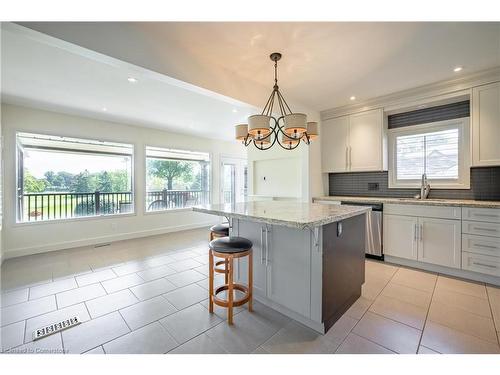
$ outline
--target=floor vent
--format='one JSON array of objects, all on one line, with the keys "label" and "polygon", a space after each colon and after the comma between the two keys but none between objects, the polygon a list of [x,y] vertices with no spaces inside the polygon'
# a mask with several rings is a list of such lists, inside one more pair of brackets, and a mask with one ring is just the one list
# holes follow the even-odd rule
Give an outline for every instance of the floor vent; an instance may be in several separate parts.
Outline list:
[{"label": "floor vent", "polygon": [[110,243],[104,243],[102,244],[98,244],[94,245],[94,248],[98,248],[102,247],[109,246],[112,244]]},{"label": "floor vent", "polygon": [[33,339],[34,341],[45,337],[53,334],[67,329],[80,324],[81,322],[78,316],[75,316],[68,319],[58,322],[49,325],[35,330],[33,333]]}]

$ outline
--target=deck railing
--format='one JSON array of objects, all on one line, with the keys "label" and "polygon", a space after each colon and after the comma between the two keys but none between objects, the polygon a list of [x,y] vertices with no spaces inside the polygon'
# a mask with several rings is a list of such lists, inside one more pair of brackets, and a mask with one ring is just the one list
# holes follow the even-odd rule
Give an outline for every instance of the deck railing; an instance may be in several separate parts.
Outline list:
[{"label": "deck railing", "polygon": [[[26,193],[21,195],[19,199],[19,221],[28,222],[71,218],[78,217],[130,213],[134,211],[134,202],[132,192],[104,192],[84,193],[49,192],[45,193]],[[151,211],[165,209],[181,208],[209,202],[209,192],[198,190],[163,190],[159,191],[147,191],[146,196],[146,210]]]}]

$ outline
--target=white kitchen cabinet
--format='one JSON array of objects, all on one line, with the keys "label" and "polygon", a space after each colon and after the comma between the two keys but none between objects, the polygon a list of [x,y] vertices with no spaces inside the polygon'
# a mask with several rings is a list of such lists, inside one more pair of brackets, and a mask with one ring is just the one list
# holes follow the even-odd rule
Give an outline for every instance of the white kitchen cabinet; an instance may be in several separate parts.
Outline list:
[{"label": "white kitchen cabinet", "polygon": [[[310,317],[311,311],[311,232],[307,230],[298,230],[282,226],[269,225],[243,220],[234,220],[233,224],[238,235],[242,234],[253,242],[253,290],[254,294],[272,301],[306,317]],[[236,266],[236,280],[245,284],[248,283],[248,257],[237,259]]]},{"label": "white kitchen cabinet", "polygon": [[337,118],[326,120],[322,123],[321,133],[322,151],[322,168],[323,172],[331,173],[336,172],[348,172],[348,156],[349,121],[349,117],[347,116]]},{"label": "white kitchen cabinet", "polygon": [[461,222],[458,220],[427,218],[418,218],[418,253],[417,260],[424,262],[444,266],[455,268],[461,268]]},{"label": "white kitchen cabinet", "polygon": [[500,82],[498,82],[473,88],[472,103],[472,166],[489,166],[500,165]]},{"label": "white kitchen cabinet", "polygon": [[349,169],[352,172],[367,171],[379,171],[383,169],[383,111],[378,109],[354,114],[349,116]]},{"label": "white kitchen cabinet", "polygon": [[417,232],[418,218],[409,216],[394,215],[388,214],[384,214],[383,219],[383,230],[384,254],[401,258],[417,260]]},{"label": "white kitchen cabinet", "polygon": [[311,255],[309,250],[311,247],[310,231],[302,231],[282,226],[274,226],[268,226],[269,231],[267,245],[268,245],[267,256],[268,272],[267,277],[267,297],[283,306],[304,316],[310,316],[311,280]]},{"label": "white kitchen cabinet", "polygon": [[384,223],[383,227],[384,235],[384,254],[391,256],[455,268],[460,268],[461,264],[461,220],[422,217],[388,214],[384,213]]},{"label": "white kitchen cabinet", "polygon": [[321,138],[322,142],[322,169],[324,173],[347,172],[374,171],[380,171],[386,169],[385,145],[383,119],[383,113],[382,109],[375,109],[323,121]]}]

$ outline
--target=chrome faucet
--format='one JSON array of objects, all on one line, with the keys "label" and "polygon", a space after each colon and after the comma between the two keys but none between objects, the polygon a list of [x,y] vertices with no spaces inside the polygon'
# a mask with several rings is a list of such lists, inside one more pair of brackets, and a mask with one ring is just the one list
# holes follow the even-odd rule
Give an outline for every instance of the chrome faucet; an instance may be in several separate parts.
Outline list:
[{"label": "chrome faucet", "polygon": [[428,182],[426,174],[424,174],[426,173],[422,174],[421,184],[420,193],[420,199],[427,199],[428,196],[430,191],[430,185]]}]

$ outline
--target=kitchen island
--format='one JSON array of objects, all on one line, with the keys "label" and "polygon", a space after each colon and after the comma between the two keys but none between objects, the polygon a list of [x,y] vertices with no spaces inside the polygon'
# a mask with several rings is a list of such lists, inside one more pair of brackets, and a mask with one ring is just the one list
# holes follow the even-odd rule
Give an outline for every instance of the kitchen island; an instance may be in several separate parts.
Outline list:
[{"label": "kitchen island", "polygon": [[[361,295],[361,287],[364,282],[365,215],[371,208],[345,205],[337,206],[307,203],[264,201],[229,204],[207,205],[194,207],[193,211],[226,217],[230,224],[230,235],[245,237],[253,242],[254,259],[253,270],[253,281],[254,299],[300,322],[321,333],[325,333]],[[235,281],[247,283],[247,259],[239,259],[235,266]]]}]

